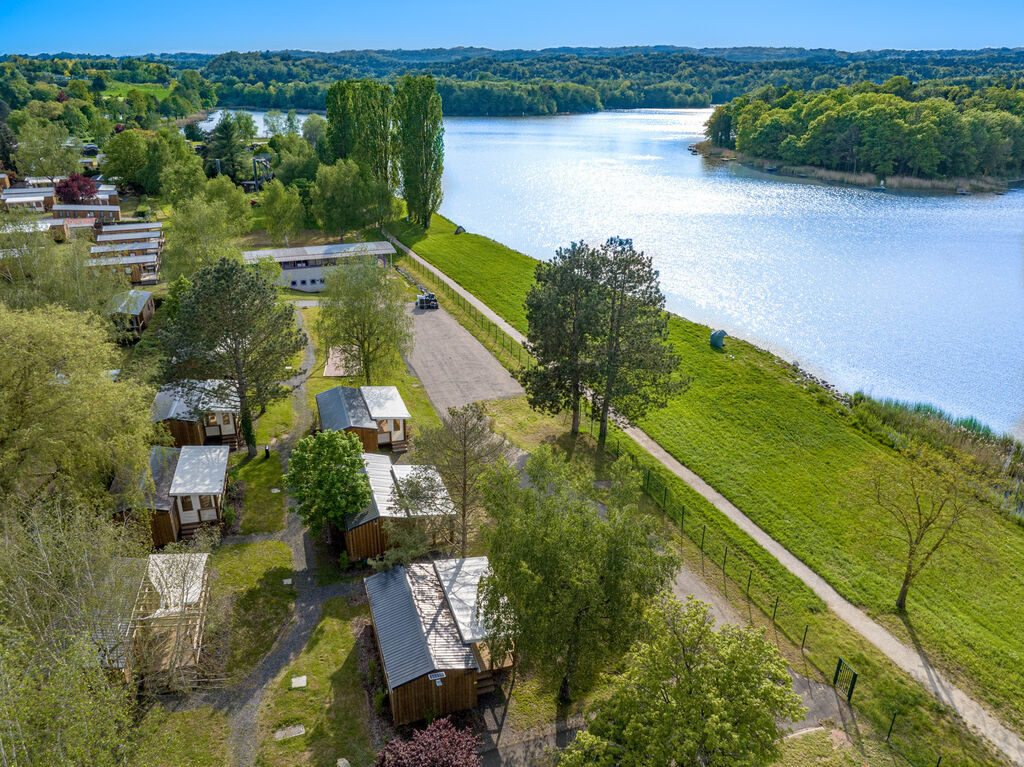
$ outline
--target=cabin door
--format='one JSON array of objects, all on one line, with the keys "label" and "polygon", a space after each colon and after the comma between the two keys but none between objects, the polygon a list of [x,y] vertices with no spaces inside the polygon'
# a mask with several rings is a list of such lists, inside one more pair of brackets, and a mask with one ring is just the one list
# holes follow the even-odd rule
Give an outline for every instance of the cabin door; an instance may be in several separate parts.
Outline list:
[{"label": "cabin door", "polygon": [[229,412],[220,412],[221,428],[221,435],[233,435],[235,432],[235,426],[233,414]]},{"label": "cabin door", "polygon": [[178,498],[179,508],[179,517],[181,524],[196,524],[200,522],[199,507],[199,500],[197,496],[181,496]]}]

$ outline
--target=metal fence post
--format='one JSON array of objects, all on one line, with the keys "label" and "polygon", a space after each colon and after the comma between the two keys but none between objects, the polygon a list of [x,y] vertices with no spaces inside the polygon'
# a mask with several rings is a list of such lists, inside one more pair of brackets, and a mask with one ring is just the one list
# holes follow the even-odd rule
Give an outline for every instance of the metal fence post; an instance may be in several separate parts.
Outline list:
[{"label": "metal fence post", "polygon": [[668,490],[667,483],[663,494],[663,507],[667,509]]},{"label": "metal fence post", "polygon": [[723,574],[727,573],[726,572],[726,568],[728,553],[728,546],[726,543],[723,559]]},{"label": "metal fence post", "polygon": [[774,605],[772,615],[772,619],[773,625],[775,622],[777,609],[779,602],[779,596],[777,595]]},{"label": "metal fence post", "polygon": [[748,575],[748,580],[747,584],[746,593],[748,600],[750,596],[750,590],[752,575],[752,568]]},{"label": "metal fence post", "polygon": [[704,544],[706,529],[706,524],[702,526],[702,532],[700,546],[701,552],[703,556],[704,550]]},{"label": "metal fence post", "polygon": [[809,627],[808,623],[805,627],[801,644],[801,652],[805,651],[804,650],[806,638],[808,631]]},{"label": "metal fence post", "polygon": [[887,742],[889,742],[891,734],[893,730],[894,725],[897,714],[894,711],[890,724],[885,740]]}]

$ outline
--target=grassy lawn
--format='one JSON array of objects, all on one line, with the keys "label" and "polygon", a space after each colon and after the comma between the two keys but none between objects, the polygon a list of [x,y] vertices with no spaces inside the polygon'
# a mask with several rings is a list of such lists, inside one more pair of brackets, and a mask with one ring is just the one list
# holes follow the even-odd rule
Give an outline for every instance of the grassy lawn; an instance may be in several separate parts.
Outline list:
[{"label": "grassy lawn", "polygon": [[[277,452],[271,451],[269,458],[265,458],[262,449],[255,459],[250,459],[244,451],[235,452],[230,458],[230,474],[231,478],[245,483],[243,509],[240,531],[243,535],[264,532],[271,532],[283,529],[286,495],[283,491],[281,458]],[[282,489],[279,493],[270,492],[273,488]]]},{"label": "grassy lawn", "polygon": [[228,725],[226,715],[207,706],[185,711],[169,711],[158,704],[145,713],[134,734],[133,752],[128,764],[134,767],[220,767],[231,762]]},{"label": "grassy lawn", "polygon": [[285,543],[277,541],[226,545],[216,550],[211,559],[213,568],[217,575],[213,588],[233,600],[230,628],[230,649],[229,672],[244,673],[268,652],[281,629],[290,618],[295,592],[294,587],[284,585],[282,580],[293,576],[291,552]]},{"label": "grassy lawn", "polygon": [[[355,767],[368,767],[373,763],[376,752],[371,742],[368,722],[369,710],[362,684],[355,633],[370,614],[367,605],[350,606],[345,599],[335,598],[325,602],[321,619],[303,651],[272,685],[262,703],[259,714],[261,748],[258,763],[264,767],[303,765],[334,765],[338,758],[344,757]],[[293,724],[303,724],[307,734],[282,741],[274,741],[272,731]],[[307,688],[291,689],[291,677],[306,675]]]},{"label": "grassy lawn", "polygon": [[855,743],[848,740],[841,731],[823,731],[819,730],[788,738],[783,741],[781,759],[776,763],[781,767],[903,767],[907,764],[884,745],[865,740]]},{"label": "grassy lawn", "polygon": [[[644,429],[679,460],[694,470],[777,540],[822,575],[847,598],[861,606],[905,641],[920,643],[948,674],[980,697],[1018,729],[1024,726],[1024,648],[1018,638],[1017,619],[1024,596],[1024,529],[992,513],[978,520],[973,550],[944,556],[929,567],[913,586],[905,618],[893,610],[901,569],[899,543],[885,536],[891,522],[865,502],[854,479],[855,472],[876,455],[895,462],[902,459],[857,429],[848,413],[829,398],[807,389],[788,363],[739,339],[728,339],[725,354],[711,349],[707,341],[710,328],[671,316],[670,335],[683,360],[681,370],[695,379],[692,388],[641,423]],[[436,216],[428,235],[402,222],[388,225],[408,246],[443,270],[521,330],[526,330],[522,304],[536,261],[482,237],[453,234],[452,223]]]},{"label": "grassy lawn", "polygon": [[289,432],[294,420],[293,396],[290,394],[272,403],[267,409],[265,413],[254,422],[255,437],[259,447],[270,444],[283,435]]}]

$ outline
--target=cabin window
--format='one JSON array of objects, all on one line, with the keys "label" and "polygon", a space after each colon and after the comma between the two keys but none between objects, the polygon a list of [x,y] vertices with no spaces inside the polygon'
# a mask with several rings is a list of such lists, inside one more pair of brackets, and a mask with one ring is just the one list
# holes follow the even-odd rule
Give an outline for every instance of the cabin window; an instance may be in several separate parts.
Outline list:
[{"label": "cabin window", "polygon": [[214,508],[213,496],[211,495],[199,495],[199,502],[200,508]]},{"label": "cabin window", "polygon": [[297,284],[296,280],[291,280],[290,283],[292,287],[296,286]]},{"label": "cabin window", "polygon": [[191,496],[179,496],[182,511],[190,511],[194,510]]},{"label": "cabin window", "polygon": [[207,425],[212,426],[216,426],[218,423],[218,418],[216,413],[208,413],[206,420]]},{"label": "cabin window", "polygon": [[301,279],[301,285],[305,285],[307,284],[307,280],[303,279],[302,281]]},{"label": "cabin window", "polygon": [[221,415],[221,422],[225,425],[230,425],[231,421],[231,414],[228,412],[223,412]]}]

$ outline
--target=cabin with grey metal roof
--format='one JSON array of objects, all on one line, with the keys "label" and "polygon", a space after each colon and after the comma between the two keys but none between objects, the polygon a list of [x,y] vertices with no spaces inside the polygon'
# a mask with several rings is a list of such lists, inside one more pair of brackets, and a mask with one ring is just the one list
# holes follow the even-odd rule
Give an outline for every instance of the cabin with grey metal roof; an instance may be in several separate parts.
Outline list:
[{"label": "cabin with grey metal roof", "polygon": [[239,402],[233,382],[218,379],[206,380],[185,379],[164,385],[155,396],[152,413],[152,421],[165,424],[176,446],[215,444],[225,444],[236,450],[244,444],[241,434]]},{"label": "cabin with grey metal roof", "polygon": [[120,332],[136,336],[140,335],[145,328],[155,312],[153,294],[147,291],[137,289],[133,289],[116,295],[108,302],[107,313],[112,319]]},{"label": "cabin with grey metal roof", "polygon": [[482,640],[468,641],[463,638],[460,620],[450,601],[454,594],[476,594],[480,578],[487,570],[486,557],[471,559],[469,566],[462,566],[463,560],[441,560],[443,568],[427,563],[399,566],[364,579],[375,637],[387,688],[392,715],[396,724],[405,724],[423,719],[429,714],[438,716],[475,707],[479,696],[495,688],[494,671],[485,650],[481,652]]},{"label": "cabin with grey metal roof", "polygon": [[339,386],[316,394],[318,420],[320,429],[346,431],[357,434],[366,452],[374,451],[383,446],[390,446],[393,452],[400,452],[406,448],[409,435],[407,423],[412,417],[396,386],[369,386],[353,387]]},{"label": "cabin with grey metal roof", "polygon": [[[414,522],[416,517],[433,516],[455,513],[454,507],[436,468],[429,466],[393,465],[387,454],[363,453],[364,470],[371,488],[371,501],[365,509],[346,520],[344,535],[346,551],[350,560],[355,561],[382,556],[389,548],[384,521],[389,519]],[[421,476],[427,489],[433,489],[433,494],[421,509],[408,510],[396,503],[402,491],[402,483],[415,476]]]}]

